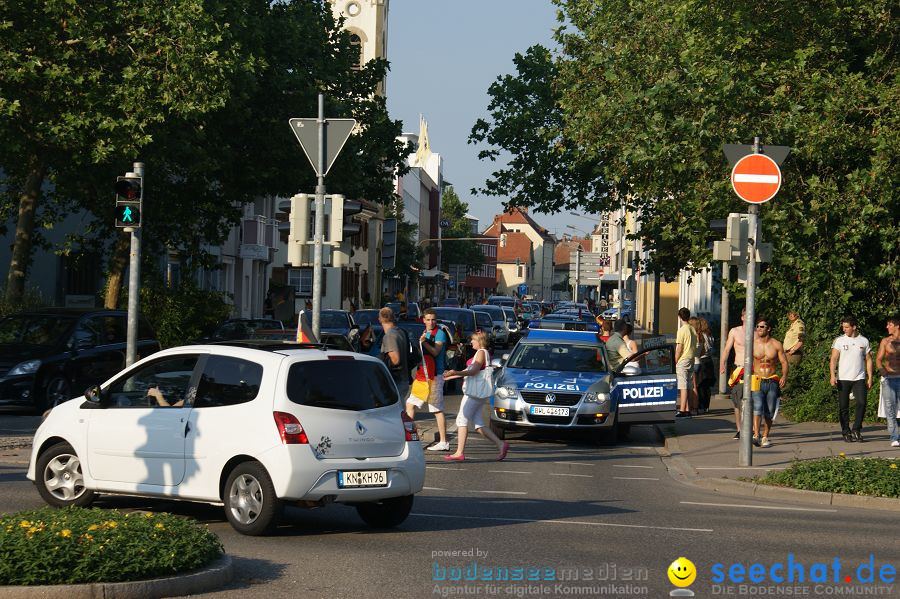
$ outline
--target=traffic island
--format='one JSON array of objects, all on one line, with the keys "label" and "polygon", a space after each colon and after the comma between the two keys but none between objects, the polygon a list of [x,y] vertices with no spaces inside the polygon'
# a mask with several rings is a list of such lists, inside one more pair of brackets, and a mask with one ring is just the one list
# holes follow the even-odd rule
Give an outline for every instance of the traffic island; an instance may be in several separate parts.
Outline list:
[{"label": "traffic island", "polygon": [[216,589],[230,582],[232,575],[232,560],[224,554],[219,538],[205,527],[187,518],[164,513],[134,512],[72,507],[58,510],[50,508],[4,515],[0,522],[0,598],[65,597],[141,598],[185,595]]}]

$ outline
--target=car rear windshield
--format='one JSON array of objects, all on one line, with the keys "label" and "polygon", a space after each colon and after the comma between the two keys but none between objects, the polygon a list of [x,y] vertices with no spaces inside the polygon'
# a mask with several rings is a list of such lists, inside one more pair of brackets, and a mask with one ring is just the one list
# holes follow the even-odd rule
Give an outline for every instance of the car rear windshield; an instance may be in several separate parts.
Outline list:
[{"label": "car rear windshield", "polygon": [[354,411],[361,411],[396,404],[399,400],[395,385],[381,363],[364,360],[354,360],[337,359],[333,360],[308,361],[295,363],[290,368],[287,381],[287,395],[292,402],[306,406]]},{"label": "car rear windshield", "polygon": [[519,345],[508,363],[509,368],[583,372],[604,372],[608,370],[602,352],[599,347],[590,345],[579,345],[564,343],[530,343]]},{"label": "car rear windshield", "polygon": [[505,316],[501,307],[494,305],[481,305],[473,308],[473,310],[478,311],[484,312],[490,314],[494,320],[504,320]]},{"label": "car rear windshield", "polygon": [[438,319],[452,321],[461,325],[464,331],[473,332],[476,328],[474,315],[471,311],[463,309],[443,308],[434,308]]},{"label": "car rear windshield", "polygon": [[32,315],[15,315],[0,319],[0,344],[55,345],[60,339],[71,327],[76,318],[66,316]]}]

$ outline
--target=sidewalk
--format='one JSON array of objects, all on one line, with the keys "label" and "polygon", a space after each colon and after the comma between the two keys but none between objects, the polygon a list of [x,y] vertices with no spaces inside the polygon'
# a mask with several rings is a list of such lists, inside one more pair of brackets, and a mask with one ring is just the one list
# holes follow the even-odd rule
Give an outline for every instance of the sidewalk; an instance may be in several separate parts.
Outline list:
[{"label": "sidewalk", "polygon": [[814,422],[799,423],[787,421],[780,414],[774,423],[769,438],[773,445],[764,449],[751,446],[752,467],[739,467],[739,440],[732,439],[736,431],[733,407],[727,396],[714,396],[708,413],[690,418],[679,418],[674,423],[657,426],[661,433],[674,470],[687,482],[729,493],[793,499],[827,504],[900,510],[900,499],[864,497],[805,491],[741,482],[737,479],[764,476],[769,470],[781,470],[790,466],[792,461],[844,455],[848,458],[873,457],[900,459],[900,449],[892,448],[884,424],[867,424],[862,431],[864,442],[846,443],[841,436],[839,424]]}]

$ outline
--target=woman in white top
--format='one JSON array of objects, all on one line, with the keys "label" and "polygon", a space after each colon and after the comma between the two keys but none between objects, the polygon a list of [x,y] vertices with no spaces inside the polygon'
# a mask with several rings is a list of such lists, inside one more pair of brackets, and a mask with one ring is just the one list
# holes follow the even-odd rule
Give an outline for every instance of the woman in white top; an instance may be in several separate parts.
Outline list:
[{"label": "woman in white top", "polygon": [[[458,445],[456,450],[453,454],[445,456],[446,461],[465,461],[464,451],[470,425],[483,436],[495,444],[499,451],[498,461],[504,460],[509,450],[509,443],[499,439],[489,428],[485,428],[483,417],[483,409],[489,398],[475,398],[464,394],[456,422],[458,429]],[[484,368],[490,364],[490,356],[487,350],[487,338],[484,332],[475,332],[471,338],[472,346],[476,353],[467,363],[466,370],[444,370],[444,381],[449,377],[465,377],[479,374]]]}]

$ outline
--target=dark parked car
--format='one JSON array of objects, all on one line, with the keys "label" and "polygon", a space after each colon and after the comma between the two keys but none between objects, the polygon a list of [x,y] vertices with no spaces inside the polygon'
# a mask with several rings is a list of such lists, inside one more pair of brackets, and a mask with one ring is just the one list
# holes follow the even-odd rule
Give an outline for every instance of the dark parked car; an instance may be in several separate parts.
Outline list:
[{"label": "dark parked car", "polygon": [[[80,395],[88,386],[105,381],[125,367],[127,336],[127,312],[114,310],[88,310],[49,308],[11,315],[0,319],[0,406],[20,406],[41,411]],[[139,359],[160,350],[160,345],[153,330],[141,316],[139,320],[137,355]]]},{"label": "dark parked car", "polygon": [[360,327],[356,323],[353,317],[348,311],[333,309],[321,310],[320,317],[320,332],[337,333],[343,335],[347,338],[355,350],[359,350],[359,333]]},{"label": "dark parked car", "polygon": [[243,318],[226,320],[215,329],[212,334],[207,337],[199,339],[194,343],[203,343],[247,339],[252,338],[256,330],[270,330],[274,329],[285,330],[281,321],[273,319],[261,318],[257,319]]},{"label": "dark parked car", "polygon": [[400,312],[401,306],[400,302],[390,302],[384,305],[394,310],[393,311],[397,320],[406,320],[417,321],[422,318],[422,312],[417,302],[409,302],[407,305],[407,314],[405,318],[400,318]]}]

